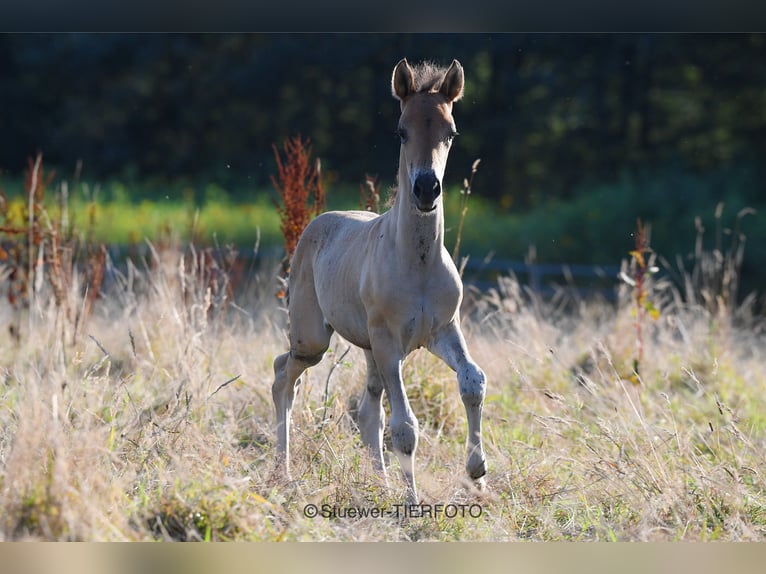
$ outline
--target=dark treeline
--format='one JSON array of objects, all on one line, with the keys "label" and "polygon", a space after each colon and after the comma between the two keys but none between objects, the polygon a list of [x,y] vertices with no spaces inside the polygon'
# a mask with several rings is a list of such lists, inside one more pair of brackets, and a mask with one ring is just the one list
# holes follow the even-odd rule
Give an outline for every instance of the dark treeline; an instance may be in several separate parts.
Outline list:
[{"label": "dark treeline", "polygon": [[670,165],[699,174],[745,164],[758,166],[766,147],[766,34],[713,35],[618,35],[502,34],[497,35],[265,34],[26,34],[0,36],[0,168],[13,175],[21,173],[29,156],[42,149],[47,162],[70,174],[82,159],[85,177],[152,179],[163,181],[212,179],[230,187],[268,186],[273,167],[272,144],[298,133],[311,139],[327,173],[341,183],[356,186],[367,172],[393,184],[397,160],[396,103],[390,96],[390,73],[398,59],[431,59],[447,64],[455,57],[464,64],[467,78],[466,94],[455,110],[460,136],[453,151],[448,176],[454,184],[463,179],[475,158],[483,159],[477,183],[483,193],[514,209],[538,206],[551,199],[569,199],[580,185],[617,180],[623,172]]}]

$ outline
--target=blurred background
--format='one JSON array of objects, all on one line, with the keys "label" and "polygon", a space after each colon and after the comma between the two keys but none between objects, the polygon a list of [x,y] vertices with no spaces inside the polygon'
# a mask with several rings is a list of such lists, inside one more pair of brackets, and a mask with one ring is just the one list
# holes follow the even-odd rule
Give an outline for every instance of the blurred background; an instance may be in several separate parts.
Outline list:
[{"label": "blurred background", "polygon": [[[474,179],[461,252],[481,260],[485,255],[557,263],[619,264],[632,248],[637,217],[651,226],[651,246],[670,260],[692,254],[702,227],[712,248],[724,249],[732,237],[743,234],[747,241],[742,269],[743,292],[766,285],[766,225],[762,224],[766,200],[766,34],[173,34],[5,34],[0,36],[0,183],[8,196],[20,192],[28,159],[40,151],[58,179],[70,178],[100,186],[102,201],[145,202],[175,201],[202,206],[211,201],[271,208],[274,146],[297,133],[312,141],[314,155],[321,159],[330,207],[357,208],[360,185],[369,173],[386,188],[394,184],[398,159],[398,104],[390,95],[390,73],[398,60],[462,61],[466,75],[465,97],[454,108],[459,133],[447,169],[448,214],[475,159],[482,159]],[[249,241],[247,229],[231,239]]]}]

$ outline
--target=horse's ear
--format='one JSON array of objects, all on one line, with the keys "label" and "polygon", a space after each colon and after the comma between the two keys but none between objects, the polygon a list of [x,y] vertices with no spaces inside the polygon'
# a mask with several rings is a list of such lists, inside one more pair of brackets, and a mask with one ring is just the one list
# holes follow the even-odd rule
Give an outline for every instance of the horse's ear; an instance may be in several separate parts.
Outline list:
[{"label": "horse's ear", "polygon": [[458,100],[463,96],[464,82],[464,74],[462,66],[457,60],[453,60],[452,64],[447,71],[441,85],[440,92],[450,103]]},{"label": "horse's ear", "polygon": [[393,72],[392,79],[392,94],[402,102],[410,95],[415,92],[414,74],[405,57],[396,66]]}]

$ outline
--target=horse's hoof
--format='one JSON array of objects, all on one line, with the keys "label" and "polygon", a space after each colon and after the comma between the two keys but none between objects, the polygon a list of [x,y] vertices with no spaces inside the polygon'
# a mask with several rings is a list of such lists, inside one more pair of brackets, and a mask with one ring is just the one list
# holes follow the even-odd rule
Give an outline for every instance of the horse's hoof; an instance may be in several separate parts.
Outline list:
[{"label": "horse's hoof", "polygon": [[473,460],[469,460],[468,464],[466,465],[466,469],[471,479],[475,481],[480,479],[487,474],[487,465],[486,460],[482,455],[478,461]]}]

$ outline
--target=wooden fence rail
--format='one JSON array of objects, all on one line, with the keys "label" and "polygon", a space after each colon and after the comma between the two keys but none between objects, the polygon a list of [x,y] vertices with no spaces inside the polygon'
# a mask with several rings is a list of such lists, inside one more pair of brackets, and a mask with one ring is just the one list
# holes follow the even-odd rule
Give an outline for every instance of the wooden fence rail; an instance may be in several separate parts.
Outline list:
[{"label": "wooden fence rail", "polygon": [[619,282],[620,265],[602,265],[547,263],[533,263],[504,259],[481,260],[470,257],[463,272],[464,282],[483,291],[497,285],[498,276],[513,275],[535,293],[549,294],[556,289],[566,289],[575,291],[580,296],[600,295],[610,299],[614,297],[614,291]]},{"label": "wooden fence rail", "polygon": [[[497,286],[498,277],[513,275],[532,292],[543,295],[549,295],[557,290],[566,289],[582,297],[599,296],[614,299],[615,289],[619,284],[618,274],[621,268],[617,265],[602,265],[547,263],[530,263],[522,261],[506,259],[482,259],[470,256],[465,265],[463,275],[464,283],[483,291]],[[239,261],[243,269],[269,269],[283,257],[283,250],[276,246],[261,247],[256,255],[252,246],[237,248]],[[127,256],[150,257],[150,250],[146,244],[138,244],[131,247],[115,245],[108,247],[113,261],[123,261]]]}]

